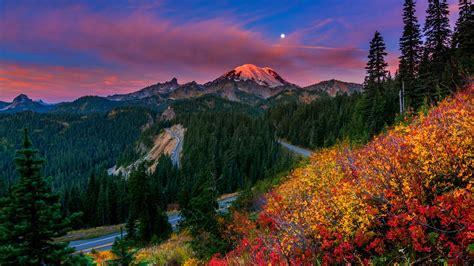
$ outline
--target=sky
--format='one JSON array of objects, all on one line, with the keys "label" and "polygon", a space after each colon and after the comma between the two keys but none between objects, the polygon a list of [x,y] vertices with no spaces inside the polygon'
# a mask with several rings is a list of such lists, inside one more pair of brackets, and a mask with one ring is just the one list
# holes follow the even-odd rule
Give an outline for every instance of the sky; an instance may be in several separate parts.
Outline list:
[{"label": "sky", "polygon": [[[268,1],[250,0],[229,1],[217,0],[212,1],[120,0],[75,0],[0,0],[0,101],[9,101],[22,92],[34,99],[42,99],[48,102],[70,101],[85,95],[107,95],[132,92],[154,83],[167,81],[176,76],[180,84],[192,81],[203,83],[214,79],[237,66],[248,63],[263,67],[271,67],[288,81],[301,86],[307,86],[323,80],[336,79],[352,82],[363,82],[369,43],[375,31],[380,31],[387,45],[389,68],[393,74],[398,65],[398,41],[402,33],[402,0],[316,0],[306,1],[290,0]],[[424,22],[427,0],[417,0],[417,12],[420,23]],[[458,13],[456,0],[450,0],[450,21],[454,25]]]}]

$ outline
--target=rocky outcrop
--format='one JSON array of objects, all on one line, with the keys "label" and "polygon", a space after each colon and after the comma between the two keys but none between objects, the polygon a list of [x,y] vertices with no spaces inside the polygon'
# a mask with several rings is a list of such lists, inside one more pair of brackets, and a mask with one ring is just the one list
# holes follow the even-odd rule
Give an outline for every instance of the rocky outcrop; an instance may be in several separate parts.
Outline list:
[{"label": "rocky outcrop", "polygon": [[162,155],[167,155],[171,157],[173,164],[179,167],[180,165],[180,160],[183,144],[185,129],[181,124],[177,124],[165,129],[153,139],[153,146],[149,149],[144,151],[143,157],[128,166],[113,167],[107,170],[109,175],[120,175],[128,177],[133,170],[143,163],[147,164],[149,173],[153,173],[156,169],[159,160]]}]

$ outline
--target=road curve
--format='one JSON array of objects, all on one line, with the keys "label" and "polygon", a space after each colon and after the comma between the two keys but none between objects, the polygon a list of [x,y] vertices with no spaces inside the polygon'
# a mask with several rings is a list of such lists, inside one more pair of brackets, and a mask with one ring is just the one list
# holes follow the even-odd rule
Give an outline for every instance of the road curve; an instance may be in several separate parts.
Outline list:
[{"label": "road curve", "polygon": [[279,143],[286,148],[291,151],[298,154],[299,155],[304,156],[302,157],[307,157],[311,156],[314,152],[310,150],[298,147],[288,143],[281,140],[279,140]]},{"label": "road curve", "polygon": [[[110,250],[116,238],[120,238],[120,232],[110,234],[94,238],[82,240],[72,241],[69,244],[69,246],[75,248],[77,253],[81,252],[84,253],[89,253],[94,249],[99,251]],[[218,212],[226,212],[230,206],[232,202],[236,200],[238,196],[232,196],[218,201],[219,207]],[[174,230],[183,217],[178,213],[168,214],[168,220],[173,229]],[[123,231],[123,235],[126,236],[126,231]]]},{"label": "road curve", "polygon": [[180,154],[182,150],[183,146],[182,136],[181,136],[169,128],[166,128],[165,131],[171,135],[176,141],[177,142],[175,147],[171,153],[171,157],[173,164],[179,168],[180,166]]}]

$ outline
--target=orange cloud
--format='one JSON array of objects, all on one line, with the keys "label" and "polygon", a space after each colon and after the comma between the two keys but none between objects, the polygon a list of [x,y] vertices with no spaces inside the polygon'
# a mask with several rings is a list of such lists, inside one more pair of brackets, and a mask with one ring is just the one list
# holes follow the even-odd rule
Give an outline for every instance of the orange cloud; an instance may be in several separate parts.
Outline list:
[{"label": "orange cloud", "polygon": [[7,62],[0,62],[0,99],[9,101],[20,93],[25,93],[34,98],[45,98],[49,101],[55,102],[65,100],[72,100],[85,94],[100,95],[107,95],[111,94],[131,91],[152,83],[152,79],[148,80],[136,80],[132,76],[120,74],[120,79],[115,73],[111,73],[102,69],[85,69],[74,67],[48,66],[29,64],[19,64]]}]

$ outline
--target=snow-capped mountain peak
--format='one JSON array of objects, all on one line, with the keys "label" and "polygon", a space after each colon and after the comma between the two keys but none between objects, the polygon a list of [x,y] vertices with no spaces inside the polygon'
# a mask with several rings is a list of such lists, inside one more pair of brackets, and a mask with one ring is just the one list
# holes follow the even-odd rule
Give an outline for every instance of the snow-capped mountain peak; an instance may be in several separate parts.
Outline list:
[{"label": "snow-capped mountain peak", "polygon": [[256,66],[252,64],[245,64],[240,66],[239,66],[228,72],[222,76],[223,78],[237,80],[235,81],[244,80],[251,80],[255,82],[260,85],[272,87],[275,87],[287,84],[287,82],[278,74],[272,69],[267,67],[261,68]]}]

